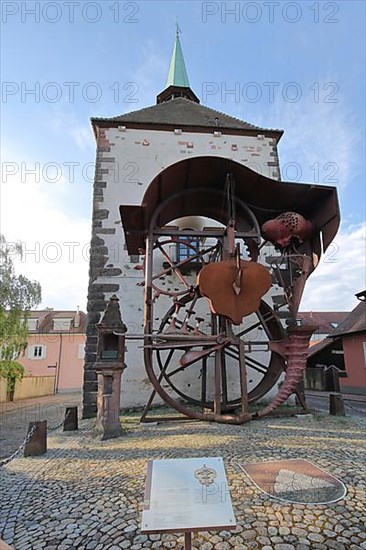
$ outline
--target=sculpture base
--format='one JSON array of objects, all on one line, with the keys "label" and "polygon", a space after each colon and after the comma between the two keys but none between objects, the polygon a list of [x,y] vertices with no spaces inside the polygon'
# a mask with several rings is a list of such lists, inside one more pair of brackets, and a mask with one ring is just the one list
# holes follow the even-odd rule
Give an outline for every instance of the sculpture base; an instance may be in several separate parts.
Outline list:
[{"label": "sculpture base", "polygon": [[96,431],[101,440],[120,437],[123,433],[122,427],[119,419],[120,413],[120,399],[121,381],[122,369],[118,370],[106,370],[98,371],[98,385],[97,408],[97,412]]}]

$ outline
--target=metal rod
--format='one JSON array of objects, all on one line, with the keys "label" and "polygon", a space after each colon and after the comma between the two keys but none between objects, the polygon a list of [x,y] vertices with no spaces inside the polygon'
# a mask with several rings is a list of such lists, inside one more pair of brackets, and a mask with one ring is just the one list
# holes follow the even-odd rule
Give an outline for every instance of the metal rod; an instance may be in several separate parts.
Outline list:
[{"label": "metal rod", "polygon": [[228,395],[227,374],[226,368],[225,353],[225,349],[221,350],[221,368],[222,390],[222,403],[225,410],[228,400]]},{"label": "metal rod", "polygon": [[[221,229],[221,231],[216,229],[211,232],[210,230],[204,231],[205,230],[198,231],[186,230],[188,231],[183,230],[171,229],[173,230],[165,229],[154,229],[154,235],[159,236],[184,236],[214,238],[218,238],[222,237],[225,233],[227,227]],[[248,238],[253,237],[258,238],[258,234],[254,231],[244,232],[235,231],[235,238]]]},{"label": "metal rod", "polygon": [[[226,369],[225,353],[225,349],[221,349],[221,370],[222,392],[222,403],[226,408],[226,404],[228,400],[227,374]],[[220,330],[226,332],[226,324],[224,319],[220,317]]]},{"label": "metal rod", "polygon": [[[160,250],[163,255],[167,260],[171,267],[171,269],[177,276],[180,280],[186,287],[189,290],[190,286],[182,275],[177,267],[170,258],[168,254],[167,254],[159,241],[157,241],[156,245]],[[153,276],[153,277],[154,280],[156,278],[160,276]]]},{"label": "metal rod", "polygon": [[186,307],[186,313],[184,318],[182,324],[181,328],[182,332],[188,332],[188,322],[191,316],[194,312],[194,307],[198,299],[198,295],[196,294],[191,302],[191,303],[188,309]]},{"label": "metal rod", "polygon": [[[143,412],[140,419],[140,422],[143,422],[155,397],[156,393],[156,389],[153,389],[151,393],[147,403],[144,408]],[[175,350],[171,350],[167,358],[159,376],[158,381],[160,383],[165,374],[165,372],[172,356]]]},{"label": "metal rod", "polygon": [[246,358],[245,357],[244,342],[241,341],[238,346],[239,358],[239,373],[240,377],[241,399],[241,411],[243,414],[248,412],[248,403],[247,384],[246,369],[245,362]]},{"label": "metal rod", "polygon": [[222,375],[221,366],[221,351],[220,349],[215,352],[215,384],[214,407],[214,413],[220,416],[221,412],[221,373]]},{"label": "metal rod", "polygon": [[[135,334],[126,335],[126,338],[133,340],[142,340],[146,337],[149,337],[153,339],[165,341],[173,340],[174,341],[198,341],[202,340],[210,342],[216,342],[218,337],[221,337],[226,339],[228,338],[225,334],[207,335],[203,333],[198,334],[193,332],[194,328],[191,324],[187,327],[192,329],[192,333],[187,334],[173,333],[157,333]],[[113,334],[119,336],[123,335],[125,333],[119,333],[114,330]]]},{"label": "metal rod", "polygon": [[206,403],[207,391],[207,358],[205,357],[202,362],[202,370],[201,393],[201,397],[202,403]]},{"label": "metal rod", "polygon": [[144,328],[145,336],[149,336],[152,332],[153,305],[152,302],[152,272],[153,250],[153,244],[152,240],[151,235],[148,235],[146,242],[146,254],[145,277],[145,287],[144,320]]},{"label": "metal rod", "polygon": [[[176,263],[171,262],[170,257],[168,262],[170,266],[157,274],[153,276],[153,280],[157,279],[166,274],[172,271],[177,270],[181,267],[192,262],[194,260],[200,258],[204,255],[207,254],[215,249],[217,245],[201,250],[194,255],[190,256],[186,259]],[[169,243],[169,241],[159,243],[158,247],[162,250],[162,246]],[[163,255],[167,257],[166,254]]]},{"label": "metal rod", "polygon": [[192,535],[190,532],[186,532],[184,536],[184,550],[191,550],[192,548]]}]

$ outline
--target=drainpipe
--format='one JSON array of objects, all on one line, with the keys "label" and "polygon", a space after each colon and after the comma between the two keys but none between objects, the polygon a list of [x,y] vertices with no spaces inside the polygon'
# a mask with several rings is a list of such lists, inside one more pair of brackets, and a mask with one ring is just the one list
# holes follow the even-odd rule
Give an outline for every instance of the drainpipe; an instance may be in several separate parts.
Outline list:
[{"label": "drainpipe", "polygon": [[62,345],[62,333],[60,333],[60,341],[59,352],[58,363],[58,367],[56,371],[55,390],[55,394],[59,393],[58,392],[59,379],[60,373],[61,363]]}]

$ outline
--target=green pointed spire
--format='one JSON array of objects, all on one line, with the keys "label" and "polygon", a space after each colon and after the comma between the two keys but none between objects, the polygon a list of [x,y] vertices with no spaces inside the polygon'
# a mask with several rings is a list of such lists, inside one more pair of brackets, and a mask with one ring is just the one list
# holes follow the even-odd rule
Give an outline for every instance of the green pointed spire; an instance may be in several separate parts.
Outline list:
[{"label": "green pointed spire", "polygon": [[166,83],[166,87],[171,86],[185,87],[189,88],[190,87],[187,73],[182,50],[179,35],[181,31],[177,22],[176,40],[174,46],[171,60],[167,79]]}]

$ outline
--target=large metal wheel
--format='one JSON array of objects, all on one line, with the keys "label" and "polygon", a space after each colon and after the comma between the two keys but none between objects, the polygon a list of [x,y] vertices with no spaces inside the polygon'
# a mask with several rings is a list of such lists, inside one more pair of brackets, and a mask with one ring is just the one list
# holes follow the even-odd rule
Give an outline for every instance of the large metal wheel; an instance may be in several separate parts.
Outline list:
[{"label": "large metal wheel", "polygon": [[[263,300],[257,313],[245,318],[241,326],[233,326],[227,319],[210,312],[207,299],[199,295],[199,290],[195,289],[176,300],[174,305],[167,311],[161,322],[156,335],[145,348],[145,359],[147,374],[157,393],[177,410],[193,417],[210,419],[214,411],[216,420],[228,421],[228,416],[232,415],[243,403],[241,378],[246,371],[245,385],[247,389],[247,401],[253,402],[265,395],[273,386],[278,379],[284,368],[283,358],[269,350],[269,343],[282,338],[282,327],[271,309]],[[218,391],[220,404],[217,406]]]}]

